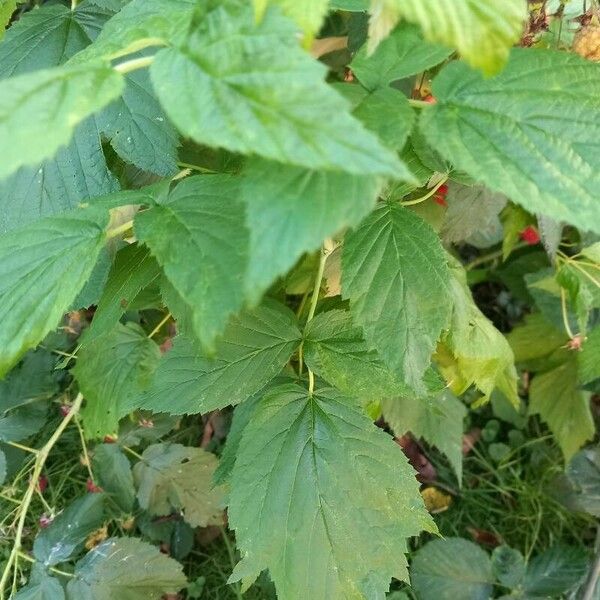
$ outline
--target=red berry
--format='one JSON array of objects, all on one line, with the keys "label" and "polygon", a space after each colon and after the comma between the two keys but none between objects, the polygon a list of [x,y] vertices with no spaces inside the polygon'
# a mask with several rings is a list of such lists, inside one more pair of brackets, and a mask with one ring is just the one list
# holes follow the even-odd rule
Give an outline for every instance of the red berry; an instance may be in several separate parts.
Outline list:
[{"label": "red berry", "polygon": [[438,188],[437,193],[438,194],[442,196],[446,196],[448,192],[448,186],[447,184],[443,184]]},{"label": "red berry", "polygon": [[443,207],[447,207],[447,203],[443,195],[436,195],[434,198],[435,203]]},{"label": "red berry", "polygon": [[436,104],[437,101],[433,95],[429,95],[424,98],[424,102],[432,104]]},{"label": "red berry", "polygon": [[532,226],[528,226],[520,233],[520,237],[526,244],[530,245],[534,245],[540,242],[540,236],[536,228]]},{"label": "red berry", "polygon": [[48,480],[46,476],[45,475],[41,475],[38,479],[38,486],[40,493],[44,493],[48,486]]},{"label": "red berry", "polygon": [[94,484],[94,482],[90,479],[88,479],[86,483],[86,488],[89,493],[100,493],[103,491],[102,488]]},{"label": "red berry", "polygon": [[70,406],[66,404],[62,404],[60,407],[60,412],[63,417],[65,417],[69,415],[71,408]]},{"label": "red berry", "polygon": [[43,514],[39,519],[38,523],[39,523],[40,528],[46,528],[52,523],[53,519],[53,517],[48,517],[47,515]]},{"label": "red berry", "polygon": [[113,434],[109,435],[104,436],[103,441],[103,442],[107,444],[111,444],[116,443],[117,439],[117,435]]}]

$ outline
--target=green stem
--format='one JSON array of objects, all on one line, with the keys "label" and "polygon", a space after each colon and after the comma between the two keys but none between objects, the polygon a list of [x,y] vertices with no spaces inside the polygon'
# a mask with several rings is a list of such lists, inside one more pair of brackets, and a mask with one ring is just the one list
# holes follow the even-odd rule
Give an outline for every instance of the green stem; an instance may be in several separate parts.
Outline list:
[{"label": "green stem", "polygon": [[[235,558],[235,554],[230,540],[224,527],[220,526],[219,528],[222,536],[229,556],[230,562],[232,569],[234,569],[237,562]],[[239,600],[243,600],[240,583],[239,582],[231,586],[234,588],[236,595]]]},{"label": "green stem", "polygon": [[[53,567],[49,567],[49,571],[62,576],[70,578],[74,578],[76,576],[72,573],[69,573]],[[25,553],[19,550],[18,556],[23,559],[33,564],[36,560]]]},{"label": "green stem", "polygon": [[154,56],[149,56],[129,60],[114,66],[115,71],[124,74],[150,66],[154,60]]},{"label": "green stem", "polygon": [[39,478],[48,457],[52,449],[59,439],[70,422],[76,415],[80,409],[83,401],[83,395],[79,393],[69,411],[47,442],[38,452],[28,486],[23,498],[19,511],[19,515],[13,547],[5,566],[0,582],[0,600],[4,600],[6,584],[13,569],[13,565],[16,569],[19,554],[21,550],[23,533],[29,508],[37,486]]},{"label": "green stem", "polygon": [[109,240],[118,237],[130,230],[133,226],[133,219],[127,222],[108,231],[106,235],[108,241]]},{"label": "green stem", "polygon": [[410,206],[418,204],[423,202],[432,197],[439,189],[443,185],[448,181],[449,176],[447,174],[425,195],[413,200],[406,201],[401,203],[404,206]]},{"label": "green stem", "polygon": [[420,100],[412,99],[408,99],[409,105],[415,108],[422,109],[432,106],[432,104],[428,102]]}]

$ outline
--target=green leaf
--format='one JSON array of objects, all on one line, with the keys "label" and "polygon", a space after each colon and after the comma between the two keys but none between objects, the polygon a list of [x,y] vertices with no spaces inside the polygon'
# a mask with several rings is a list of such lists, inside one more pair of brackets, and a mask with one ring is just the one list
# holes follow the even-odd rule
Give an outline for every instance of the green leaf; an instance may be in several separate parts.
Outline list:
[{"label": "green leaf", "polygon": [[4,178],[23,166],[33,165],[51,157],[71,139],[76,125],[111,102],[121,94],[123,87],[123,77],[107,64],[99,63],[90,63],[81,67],[58,67],[18,76],[2,81],[3,101],[0,107],[0,154],[5,158],[0,164],[0,179]]},{"label": "green leaf", "polygon": [[353,320],[363,328],[369,348],[377,350],[385,363],[410,385],[422,389],[422,377],[427,367],[441,331],[447,325],[451,309],[449,273],[444,253],[437,235],[423,220],[414,213],[398,205],[383,205],[366,218],[357,229],[346,234],[342,262],[342,296],[350,300]]},{"label": "green leaf", "polygon": [[579,381],[583,384],[589,383],[600,377],[600,327],[596,326],[589,334],[585,340],[581,352],[577,354]]},{"label": "green leaf", "polygon": [[186,580],[180,564],[160,552],[158,548],[135,538],[110,538],[95,548],[76,564],[75,578],[69,581],[67,588],[67,600],[116,600],[117,598],[125,600],[158,600],[166,593],[173,594],[185,586]]},{"label": "green leaf", "polygon": [[467,186],[452,182],[449,186],[449,190],[446,199],[448,206],[440,234],[445,241],[453,243],[464,241],[474,234],[478,233],[495,226],[498,221],[498,216],[507,203],[507,199],[504,195],[491,192],[481,185]]},{"label": "green leaf", "polygon": [[600,180],[600,162],[595,146],[600,133],[600,127],[595,115],[600,106],[600,82],[597,65],[572,54],[562,52],[515,49],[506,68],[498,77],[487,79],[458,61],[448,65],[434,81],[433,91],[438,103],[422,112],[420,127],[432,145],[458,168],[484,183],[492,190],[503,193],[532,213],[540,213],[582,228],[600,231],[600,206],[597,201],[597,191]]},{"label": "green leaf", "polygon": [[[244,303],[242,283],[246,272],[248,235],[245,225],[243,207],[237,198],[237,183],[228,176],[214,175],[189,178],[178,185],[168,198],[149,210],[138,214],[135,220],[135,231],[139,240],[147,244],[163,269],[167,277],[191,312],[194,331],[202,346],[213,352],[216,338],[223,330],[230,316],[240,310]],[[190,270],[190,261],[196,266]]]},{"label": "green leaf", "polygon": [[149,339],[143,329],[135,323],[130,322],[125,325],[118,323],[111,331],[88,342],[85,335],[82,341],[83,345],[78,355],[76,366],[72,371],[86,400],[82,413],[84,430],[87,438],[100,438],[117,431],[119,419],[136,408],[136,402],[143,391],[149,387],[152,376],[160,360],[160,350],[153,340]]},{"label": "green leaf", "polygon": [[371,0],[370,45],[375,47],[388,33],[401,18],[420,26],[426,39],[432,42],[437,42],[456,49],[465,60],[488,75],[498,72],[502,67],[508,58],[510,49],[520,38],[527,15],[527,3],[523,0],[506,0],[499,4],[496,0],[429,0],[426,11],[420,0]]},{"label": "green leaf", "polygon": [[131,513],[135,498],[135,491],[131,466],[128,459],[117,444],[100,444],[93,450],[92,466],[93,472],[97,480],[97,484],[101,487],[108,497],[112,499],[123,512]]},{"label": "green leaf", "polygon": [[163,443],[150,446],[144,451],[142,458],[134,467],[133,472],[138,490],[137,496],[140,506],[150,514],[160,516],[169,515],[174,511],[182,511],[184,519],[194,527],[205,527],[209,525],[220,525],[223,521],[223,492],[221,487],[213,487],[213,475],[218,463],[214,455],[199,448],[186,447],[179,444]]},{"label": "green leaf", "polygon": [[271,391],[264,398],[245,429],[232,475],[229,516],[242,557],[230,580],[251,579],[267,568],[281,598],[296,600],[308,598],[350,599],[383,597],[392,576],[407,580],[406,563],[402,555],[406,550],[406,538],[422,530],[435,531],[435,526],[423,506],[412,469],[398,447],[387,434],[377,428],[353,401],[332,390],[321,390],[311,396],[297,385],[286,385]]},{"label": "green leaf", "polygon": [[0,0],[0,41],[4,36],[5,30],[10,21],[13,14],[16,9],[17,5],[17,0]]},{"label": "green leaf", "polygon": [[529,388],[530,412],[534,414],[539,414],[543,421],[547,423],[561,448],[567,463],[581,446],[595,435],[595,428],[590,406],[590,393],[579,389],[576,358],[572,357],[558,367],[542,374],[537,374],[533,379]]},{"label": "green leaf", "polygon": [[26,586],[22,587],[17,594],[12,597],[12,600],[65,600],[65,596],[64,591],[58,579],[49,575],[40,564],[34,564],[29,580]]},{"label": "green leaf", "polygon": [[488,600],[492,594],[494,580],[489,557],[480,547],[471,542],[461,538],[448,538],[430,541],[418,551],[414,557],[410,570],[412,586],[417,592],[422,600],[454,600],[458,598],[469,598],[469,600]]},{"label": "green leaf", "polygon": [[306,0],[302,2],[295,0],[253,0],[257,16],[261,18],[264,16],[264,11],[269,3],[279,5],[284,13],[297,23],[310,40],[318,33],[329,8],[329,0]]},{"label": "green leaf", "polygon": [[196,0],[170,0],[166,2],[162,0],[133,0],[127,4],[105,25],[100,34],[93,44],[80,53],[73,59],[73,63],[84,63],[97,58],[112,58],[126,55],[149,46],[159,46],[169,42],[175,42],[183,39],[189,28],[193,13],[197,6]]},{"label": "green leaf", "polygon": [[145,69],[126,74],[126,84],[122,97],[112,103],[96,117],[101,131],[110,141],[113,148],[119,156],[142,170],[164,176],[171,176],[177,173],[177,158],[178,136],[174,128],[168,121],[165,114],[154,96],[148,72]]},{"label": "green leaf", "polygon": [[231,320],[222,337],[217,343],[216,354],[212,358],[200,352],[192,341],[181,336],[175,339],[174,346],[162,359],[155,375],[152,388],[139,399],[142,407],[155,411],[173,414],[202,413],[242,402],[258,391],[279,373],[299,344],[301,337],[295,316],[286,308],[272,301],[252,311],[248,311]]},{"label": "green leaf", "polygon": [[596,517],[600,517],[600,454],[598,446],[592,446],[579,451],[572,459],[567,466],[562,481],[566,483],[563,495],[559,495],[559,499],[572,510],[583,511]]},{"label": "green leaf", "polygon": [[87,537],[91,533],[103,523],[104,517],[104,506],[105,498],[103,494],[93,493],[76,500],[57,516],[47,528],[41,530],[34,540],[33,551],[35,558],[46,566],[53,566],[69,559],[82,548]]},{"label": "green leaf", "polygon": [[420,397],[410,394],[394,398],[386,398],[381,401],[381,405],[384,418],[398,438],[410,431],[416,438],[422,438],[430,444],[437,447],[448,459],[457,476],[459,483],[462,479],[462,457],[463,421],[467,413],[465,405],[446,389],[441,393],[427,395]]},{"label": "green leaf", "polygon": [[518,550],[503,545],[494,549],[491,559],[492,563],[492,570],[496,578],[501,585],[509,589],[515,589],[521,582],[525,574],[526,567],[524,557]]},{"label": "green leaf", "polygon": [[453,309],[449,330],[438,350],[436,358],[439,367],[447,381],[451,382],[451,389],[457,394],[461,394],[473,384],[484,394],[479,403],[486,402],[495,388],[499,389],[514,406],[520,405],[517,393],[517,374],[514,364],[514,358],[511,348],[506,339],[483,314],[474,302],[466,280],[466,272],[453,258],[451,284],[453,300]]},{"label": "green leaf", "polygon": [[507,339],[514,353],[515,358],[515,362],[519,363],[546,357],[561,347],[565,345],[568,340],[568,336],[557,329],[545,319],[543,315],[539,313],[531,313],[525,317],[524,323],[516,327],[508,334]]},{"label": "green leaf", "polygon": [[330,6],[332,10],[340,10],[356,12],[363,12],[368,10],[369,6],[369,0],[330,0]]},{"label": "green leaf", "polygon": [[410,389],[394,372],[387,368],[376,353],[369,350],[360,327],[354,326],[349,313],[340,309],[318,314],[305,328],[303,349],[305,362],[309,368],[345,394],[367,401],[409,393]]},{"label": "green leaf", "polygon": [[142,290],[157,280],[160,274],[160,268],[145,246],[137,244],[131,244],[120,250],[116,256],[90,327],[86,334],[86,342],[89,343],[98,336],[111,330],[116,324]]},{"label": "green leaf", "polygon": [[584,549],[561,545],[556,545],[540,555],[534,557],[528,566],[523,585],[524,591],[528,596],[539,597],[557,597],[571,590],[583,581],[588,568],[587,554]]},{"label": "green leaf", "polygon": [[345,227],[355,225],[371,211],[375,204],[381,183],[374,177],[360,177],[341,172],[307,170],[300,167],[286,166],[263,160],[252,160],[246,169],[241,192],[247,207],[247,220],[250,233],[250,258],[246,283],[246,293],[251,302],[256,302],[277,276],[286,273],[305,252],[317,250],[325,238],[332,236]]},{"label": "green leaf", "polygon": [[388,37],[379,44],[373,53],[369,53],[367,47],[363,46],[357,53],[350,66],[353,72],[362,84],[369,89],[374,89],[388,86],[391,82],[409,77],[422,72],[442,62],[450,55],[451,51],[443,46],[424,42],[416,26],[404,23],[395,28]]},{"label": "green leaf", "polygon": [[7,473],[7,463],[6,456],[2,450],[0,450],[0,485],[3,485],[6,479]]},{"label": "green leaf", "polygon": [[46,218],[31,225],[4,235],[0,239],[0,319],[3,325],[0,335],[0,377],[4,376],[28,348],[35,346],[57,325],[63,313],[67,310],[90,275],[105,239],[104,230],[108,220],[106,212],[89,209],[76,211],[59,216]]},{"label": "green leaf", "polygon": [[393,153],[387,150],[348,113],[346,102],[323,81],[326,68],[298,48],[295,25],[276,10],[269,9],[260,23],[256,23],[250,4],[227,1],[211,10],[190,34],[185,47],[164,49],[158,53],[151,67],[151,76],[158,96],[169,117],[182,133],[200,143],[314,169],[337,169],[356,174],[381,174],[400,178],[409,177],[408,171]]}]

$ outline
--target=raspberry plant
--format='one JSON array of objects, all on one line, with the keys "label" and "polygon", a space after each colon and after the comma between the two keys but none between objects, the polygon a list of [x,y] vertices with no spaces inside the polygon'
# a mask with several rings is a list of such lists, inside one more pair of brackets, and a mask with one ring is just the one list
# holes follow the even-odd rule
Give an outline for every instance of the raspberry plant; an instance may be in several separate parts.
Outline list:
[{"label": "raspberry plant", "polygon": [[[38,451],[28,488],[14,519],[14,545],[6,557],[0,595],[16,590],[22,564],[34,563],[19,598],[158,598],[187,584],[178,563],[133,536],[101,537],[82,558],[83,541],[105,521],[105,493],[91,493],[71,505],[37,534],[32,548],[24,547],[24,524],[45,463],[67,426],[74,424],[93,448],[89,492],[105,491],[113,509],[125,514],[180,515],[187,527],[222,524],[224,506],[241,555],[230,580],[248,586],[267,569],[281,599],[382,599],[392,578],[408,581],[406,553],[409,537],[436,530],[423,505],[414,472],[389,433],[372,422],[383,416],[398,436],[409,431],[441,449],[460,480],[464,393],[481,405],[494,394],[516,407],[529,395],[529,412],[541,415],[568,459],[596,434],[588,401],[600,375],[600,66],[560,46],[518,47],[528,13],[525,0],[73,0],[72,4],[2,2],[0,15],[9,26],[0,45],[0,441],[28,450],[23,444],[46,423],[46,404],[59,387],[66,401],[62,422]],[[454,243],[473,240],[498,225],[502,210],[504,255],[541,239],[549,255],[547,267],[527,280],[537,307],[507,340],[473,302],[468,273]],[[236,407],[222,457],[177,443],[159,443],[161,433],[122,432],[128,415],[144,415],[145,422]],[[59,376],[49,351],[65,313],[95,307],[74,353],[63,351]],[[592,59],[597,23],[587,24],[575,46]],[[527,391],[519,388],[516,364],[537,373]],[[150,440],[131,470],[127,446]],[[334,35],[337,22],[350,31],[349,38]],[[138,316],[147,310],[157,317],[152,326]]]}]

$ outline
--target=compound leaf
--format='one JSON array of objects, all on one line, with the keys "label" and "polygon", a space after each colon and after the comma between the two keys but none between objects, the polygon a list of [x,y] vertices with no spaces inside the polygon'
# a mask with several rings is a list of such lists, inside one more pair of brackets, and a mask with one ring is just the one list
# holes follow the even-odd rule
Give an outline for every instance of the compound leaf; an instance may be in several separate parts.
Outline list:
[{"label": "compound leaf", "polygon": [[230,580],[255,577],[267,567],[280,597],[292,600],[308,598],[349,599],[384,596],[392,576],[407,580],[406,562],[402,555],[406,550],[406,538],[424,529],[434,532],[435,526],[423,506],[413,472],[399,448],[388,435],[376,427],[354,402],[333,390],[320,390],[311,396],[298,385],[286,385],[273,390],[265,395],[244,431],[231,479],[229,516],[242,556]]}]

